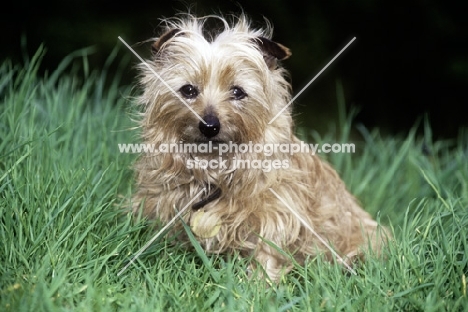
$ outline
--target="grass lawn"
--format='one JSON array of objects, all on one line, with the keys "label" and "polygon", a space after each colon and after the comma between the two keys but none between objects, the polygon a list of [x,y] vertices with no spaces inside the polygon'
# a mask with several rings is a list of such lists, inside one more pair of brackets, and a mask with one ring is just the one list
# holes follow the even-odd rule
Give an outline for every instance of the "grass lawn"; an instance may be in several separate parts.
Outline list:
[{"label": "grass lawn", "polygon": [[[207,255],[200,251],[185,251],[171,244],[171,236],[156,240],[121,276],[116,275],[130,259],[154,234],[144,220],[137,221],[119,209],[133,191],[131,165],[137,155],[119,153],[118,143],[137,142],[138,133],[131,119],[131,88],[119,86],[119,77],[108,77],[109,64],[119,62],[114,53],[101,71],[89,71],[84,50],[66,58],[58,69],[40,77],[37,72],[43,50],[20,66],[4,61],[0,67],[0,311],[257,311],[395,311],[468,311],[467,287],[468,261],[468,132],[461,130],[459,140],[432,141],[430,126],[421,121],[419,135],[414,131],[405,137],[387,137],[353,124],[343,111],[337,120],[338,130],[323,135],[301,129],[301,136],[318,142],[354,142],[358,148],[356,154],[323,155],[339,172],[352,192],[373,215],[393,230],[396,240],[390,245],[386,261],[378,261],[373,258],[357,269],[357,275],[346,274],[339,266],[327,263],[320,258],[311,259],[305,267],[298,266],[278,285],[267,287],[264,282],[246,279],[247,260]],[[342,92],[337,91],[338,104],[343,106]]]}]

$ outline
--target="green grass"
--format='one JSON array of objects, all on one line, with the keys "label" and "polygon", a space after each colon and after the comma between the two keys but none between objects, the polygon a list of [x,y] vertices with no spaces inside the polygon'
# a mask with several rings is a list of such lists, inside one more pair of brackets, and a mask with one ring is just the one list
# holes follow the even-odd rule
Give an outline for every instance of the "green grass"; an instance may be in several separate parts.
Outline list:
[{"label": "green grass", "polygon": [[[372,214],[394,231],[396,241],[390,245],[386,261],[371,259],[358,269],[356,276],[347,274],[338,266],[327,263],[320,258],[311,259],[305,267],[297,266],[279,285],[271,287],[246,277],[247,260],[208,256],[199,251],[186,251],[170,244],[171,237],[160,238],[121,276],[116,275],[129,260],[154,234],[144,221],[136,221],[118,209],[124,198],[129,198],[132,188],[132,173],[130,166],[136,155],[118,153],[117,143],[134,142],[137,135],[129,113],[131,88],[119,86],[118,77],[108,77],[108,67],[117,61],[115,52],[101,71],[88,70],[85,50],[66,58],[57,70],[40,77],[37,72],[42,52],[41,48],[36,55],[21,66],[4,61],[0,69],[0,311],[208,311],[335,311],[339,310],[358,311],[468,311],[466,280],[468,273],[468,133],[462,131],[458,140],[432,141],[429,124],[422,122],[418,136],[416,129],[404,137],[382,137],[379,132],[351,126],[351,120],[341,107],[337,130],[324,135],[303,131],[303,137],[310,136],[317,142],[355,142],[359,151],[354,155],[344,154],[322,155],[337,168],[352,191]],[[338,88],[338,104],[343,107],[344,99]]]}]

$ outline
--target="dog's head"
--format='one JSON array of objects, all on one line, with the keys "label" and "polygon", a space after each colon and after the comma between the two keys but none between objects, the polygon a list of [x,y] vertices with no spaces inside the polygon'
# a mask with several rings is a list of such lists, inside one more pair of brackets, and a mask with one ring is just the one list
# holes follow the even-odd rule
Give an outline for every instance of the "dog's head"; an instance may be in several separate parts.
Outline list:
[{"label": "dog's head", "polygon": [[[246,17],[242,15],[230,23],[223,18],[215,16],[197,18],[189,15],[182,18],[165,20],[166,26],[163,33],[152,45],[153,56],[147,65],[141,64],[143,93],[139,102],[144,105],[143,126],[146,140],[153,143],[187,142],[191,143],[204,142],[265,142],[273,140],[273,134],[284,133],[286,137],[290,135],[292,124],[289,107],[272,122],[270,122],[290,101],[290,86],[285,78],[286,72],[277,62],[290,56],[289,50],[282,45],[271,40],[271,26],[264,29],[252,29]],[[210,18],[220,21],[221,27],[209,28],[206,23]]]}]

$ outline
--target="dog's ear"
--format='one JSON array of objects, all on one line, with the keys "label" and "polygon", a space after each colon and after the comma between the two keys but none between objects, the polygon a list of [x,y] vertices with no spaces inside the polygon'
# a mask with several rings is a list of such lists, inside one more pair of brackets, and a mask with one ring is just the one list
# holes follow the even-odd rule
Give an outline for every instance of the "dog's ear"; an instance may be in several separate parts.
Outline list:
[{"label": "dog's ear", "polygon": [[259,47],[263,54],[265,62],[270,69],[275,69],[277,65],[277,61],[287,59],[291,54],[290,50],[286,47],[278,43],[266,38],[262,37],[257,37],[255,41]]},{"label": "dog's ear", "polygon": [[151,48],[152,52],[154,55],[158,53],[163,45],[169,40],[178,34],[180,31],[180,30],[176,28],[168,31],[162,35],[153,43]]}]

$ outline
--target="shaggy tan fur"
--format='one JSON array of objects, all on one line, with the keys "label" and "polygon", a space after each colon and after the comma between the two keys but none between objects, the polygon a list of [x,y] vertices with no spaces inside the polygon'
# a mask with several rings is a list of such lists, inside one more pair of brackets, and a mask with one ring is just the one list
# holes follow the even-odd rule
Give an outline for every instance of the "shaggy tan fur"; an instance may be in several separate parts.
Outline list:
[{"label": "shaggy tan fur", "polygon": [[[245,256],[251,256],[262,265],[271,280],[278,281],[282,273],[290,270],[292,260],[266,242],[271,242],[293,256],[301,263],[308,256],[325,254],[332,259],[329,251],[290,211],[268,188],[273,190],[308,222],[310,226],[342,256],[349,260],[360,255],[370,247],[377,253],[381,249],[384,235],[377,234],[378,224],[356,202],[331,166],[309,153],[297,153],[293,155],[278,152],[268,157],[261,153],[232,153],[221,156],[228,162],[228,169],[187,169],[187,160],[200,159],[218,159],[218,154],[174,153],[148,153],[139,158],[135,166],[137,191],[133,199],[133,211],[166,223],[200,191],[206,187],[206,193],[196,201],[206,198],[217,189],[221,191],[220,197],[207,202],[202,209],[204,213],[194,219],[195,212],[192,208],[183,218],[189,224],[216,236],[200,235],[199,242],[209,253],[228,253],[236,251]],[[286,72],[277,61],[288,57],[290,53],[286,47],[271,41],[272,31],[270,25],[263,29],[252,29],[246,17],[242,15],[230,22],[221,17],[213,16],[201,18],[186,15],[181,18],[167,19],[163,33],[153,44],[154,55],[148,63],[164,82],[145,66],[140,65],[143,94],[138,98],[142,108],[141,123],[144,143],[159,145],[170,143],[206,143],[211,141],[214,145],[227,142],[263,144],[272,143],[300,143],[294,134],[290,106],[272,124],[267,124],[291,99],[290,85],[285,78]],[[254,169],[236,169],[232,167],[234,158],[245,160],[268,160],[277,159],[289,162],[289,168],[268,170]],[[219,133],[209,138],[201,132],[200,119],[182,103],[183,99],[200,117],[218,118],[220,127]],[[208,19],[218,21],[220,27],[208,30],[205,24]],[[177,222],[174,230],[180,229],[181,223]],[[181,241],[188,238],[181,235]]]}]

